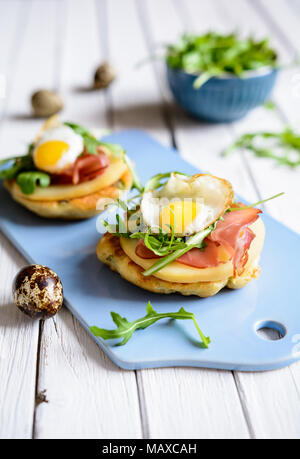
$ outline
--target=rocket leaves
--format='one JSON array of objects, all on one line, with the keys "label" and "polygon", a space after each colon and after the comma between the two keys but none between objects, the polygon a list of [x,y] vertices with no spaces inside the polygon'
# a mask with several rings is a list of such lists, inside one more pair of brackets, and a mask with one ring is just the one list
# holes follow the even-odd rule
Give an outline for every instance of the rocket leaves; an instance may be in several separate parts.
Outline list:
[{"label": "rocket leaves", "polygon": [[227,156],[236,151],[243,149],[250,151],[256,156],[260,158],[266,158],[274,160],[277,164],[295,168],[300,165],[300,135],[291,128],[287,127],[282,132],[265,132],[247,133],[238,138],[235,142],[222,153],[223,156]]},{"label": "rocket leaves", "polygon": [[194,313],[187,312],[183,307],[177,312],[158,313],[153,308],[149,300],[147,306],[146,315],[131,322],[126,319],[115,312],[111,312],[112,319],[117,326],[115,330],[102,329],[95,326],[90,327],[90,331],[97,337],[99,337],[105,340],[121,338],[123,340],[117,345],[125,345],[132,336],[135,331],[139,329],[144,329],[154,324],[159,320],[163,319],[192,320],[202,341],[203,347],[208,348],[210,343],[210,338],[205,336],[200,329],[195,317]]},{"label": "rocket leaves", "polygon": [[188,73],[192,74],[199,75],[194,84],[195,89],[199,89],[203,84],[213,77],[231,74],[241,78],[245,76],[245,72],[251,70],[256,70],[263,67],[269,67],[273,68],[278,66],[277,59],[277,53],[269,45],[269,39],[255,40],[252,36],[242,39],[235,33],[223,35],[214,32],[210,32],[203,35],[195,35],[185,34],[175,43],[167,46],[166,60],[168,65],[175,69],[181,69]]},{"label": "rocket leaves", "polygon": [[51,180],[49,175],[45,173],[38,171],[31,171],[27,172],[24,172],[20,173],[17,177],[17,183],[20,187],[23,193],[26,194],[33,194],[38,184],[41,188],[46,188],[51,185],[50,184]]}]

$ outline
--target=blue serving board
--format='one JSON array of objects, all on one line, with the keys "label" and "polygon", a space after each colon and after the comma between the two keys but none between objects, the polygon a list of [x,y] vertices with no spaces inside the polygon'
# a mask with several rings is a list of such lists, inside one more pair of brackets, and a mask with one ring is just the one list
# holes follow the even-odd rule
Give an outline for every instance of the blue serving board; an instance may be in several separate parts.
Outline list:
[{"label": "blue serving board", "polygon": [[[39,218],[12,201],[8,193],[0,185],[0,228],[28,261],[49,266],[61,277],[64,287],[66,305],[87,330],[94,324],[102,328],[115,328],[109,311],[115,311],[131,321],[145,314],[147,301],[150,300],[154,308],[160,312],[177,311],[182,305],[186,310],[194,312],[202,330],[211,338],[210,349],[203,349],[199,344],[199,337],[191,321],[163,321],[144,330],[137,331],[125,346],[120,346],[94,338],[107,355],[119,366],[126,369],[134,369],[173,366],[190,366],[248,371],[259,371],[279,368],[290,364],[300,358],[299,348],[300,336],[299,265],[296,253],[300,254],[300,237],[267,215],[262,216],[266,226],[267,235],[261,261],[262,271],[260,278],[241,290],[234,291],[225,289],[212,298],[185,297],[178,294],[166,295],[152,294],[128,283],[97,260],[95,252],[99,237],[96,228],[97,218],[81,222],[62,222]],[[195,168],[183,161],[176,152],[163,146],[142,132],[131,130],[111,135],[106,139],[123,145],[135,163],[141,179],[145,181],[156,173],[176,170],[192,174],[196,172]],[[278,330],[287,332],[282,340],[268,342],[256,334],[257,325],[271,322],[279,323]]]}]

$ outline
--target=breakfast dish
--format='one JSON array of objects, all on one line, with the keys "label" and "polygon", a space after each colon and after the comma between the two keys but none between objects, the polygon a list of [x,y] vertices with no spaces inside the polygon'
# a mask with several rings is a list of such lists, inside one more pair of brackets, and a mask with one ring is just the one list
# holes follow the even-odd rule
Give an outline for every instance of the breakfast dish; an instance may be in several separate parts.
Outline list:
[{"label": "breakfast dish", "polygon": [[81,126],[71,123],[62,123],[56,115],[47,120],[28,149],[27,155],[0,161],[0,176],[4,181],[5,186],[15,200],[28,209],[42,217],[51,218],[74,219],[84,219],[92,217],[102,212],[106,204],[121,197],[125,190],[130,190],[133,185],[133,172],[131,163],[121,146],[98,141],[90,131]]},{"label": "breakfast dish", "polygon": [[192,176],[174,172],[166,174],[160,174],[149,180],[137,202],[133,200],[135,208],[130,203],[124,212],[124,202],[118,214],[116,226],[103,221],[107,231],[100,240],[97,250],[97,258],[128,281],[148,291],[167,294],[176,292],[186,295],[196,295],[200,297],[207,297],[215,295],[224,287],[235,289],[243,287],[260,275],[259,259],[265,236],[265,226],[259,217],[261,210],[235,202],[233,189],[228,181],[206,174],[199,174]]}]

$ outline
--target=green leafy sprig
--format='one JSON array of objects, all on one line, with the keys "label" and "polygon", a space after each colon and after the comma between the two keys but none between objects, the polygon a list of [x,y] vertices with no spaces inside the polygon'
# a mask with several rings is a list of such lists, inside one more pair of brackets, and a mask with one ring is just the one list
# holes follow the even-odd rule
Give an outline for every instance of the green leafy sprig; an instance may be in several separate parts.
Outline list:
[{"label": "green leafy sprig", "polygon": [[28,154],[24,156],[11,158],[4,160],[0,160],[0,167],[4,166],[0,171],[0,178],[4,180],[12,180],[16,179],[19,186],[21,190],[24,194],[32,194],[35,190],[37,185],[40,185],[42,187],[48,187],[50,184],[50,177],[48,174],[38,171],[35,166],[33,160],[32,155],[33,145],[31,144],[28,149]]},{"label": "green leafy sprig", "polygon": [[[251,152],[257,157],[272,159],[278,163],[276,164],[288,166],[294,168],[300,165],[300,135],[290,128],[289,127],[280,132],[269,132],[247,133],[238,138],[233,144],[222,153],[223,156],[227,156],[232,153],[241,149],[245,149]],[[272,147],[268,146],[267,141],[272,141]]]},{"label": "green leafy sprig", "polygon": [[178,172],[172,171],[174,172],[161,173],[157,174],[150,179],[146,184],[144,188],[144,192],[147,192],[155,190],[164,185],[163,180],[166,179],[170,178],[172,174],[182,175],[183,176],[190,177],[190,175],[184,173]]},{"label": "green leafy sprig", "polygon": [[273,68],[278,66],[276,51],[270,47],[268,38],[256,41],[253,37],[242,39],[235,33],[224,35],[212,32],[201,35],[193,35],[185,34],[174,44],[167,46],[166,61],[169,66],[175,69],[181,69],[188,73],[192,74],[199,75],[194,83],[194,87],[198,89],[212,77],[223,76],[227,74],[231,74],[243,78],[246,71],[256,70],[265,67],[269,67]]},{"label": "green leafy sprig", "polygon": [[155,311],[149,301],[147,305],[147,314],[143,317],[131,322],[121,316],[115,312],[111,312],[112,319],[117,326],[115,330],[102,329],[95,326],[91,326],[90,330],[95,336],[100,337],[105,340],[112,339],[123,339],[118,345],[125,345],[132,336],[135,331],[139,329],[144,329],[154,324],[159,320],[167,318],[181,320],[193,320],[204,347],[208,349],[210,342],[210,338],[205,336],[201,330],[196,320],[194,313],[187,312],[183,307],[177,312],[159,313]]},{"label": "green leafy sprig", "polygon": [[24,172],[20,173],[17,177],[17,183],[20,187],[23,193],[26,194],[30,194],[34,193],[35,190],[38,185],[42,188],[46,188],[50,186],[51,180],[49,175],[45,173],[38,171],[34,172],[30,171],[32,172]]},{"label": "green leafy sprig", "polygon": [[170,224],[171,230],[171,236],[163,231],[160,227],[158,228],[159,232],[158,234],[152,234],[153,229],[149,228],[144,232],[139,232],[131,234],[129,238],[136,239],[142,239],[148,249],[149,249],[155,254],[159,256],[164,256],[175,251],[187,247],[183,237],[176,237],[174,233],[174,227]]},{"label": "green leafy sprig", "polygon": [[89,154],[98,155],[98,150],[97,150],[99,146],[104,146],[108,148],[114,155],[122,155],[124,150],[118,145],[99,141],[92,133],[91,131],[80,125],[74,123],[68,122],[63,123],[72,129],[83,138],[84,144],[86,149]]},{"label": "green leafy sprig", "polygon": [[236,206],[228,209],[228,211],[232,212],[240,210],[244,210],[256,207],[259,205],[263,204],[279,197],[284,195],[286,193],[282,192],[271,197],[257,202],[247,206]]},{"label": "green leafy sprig", "polygon": [[193,248],[198,248],[203,245],[204,240],[215,228],[217,221],[214,224],[190,237],[186,242],[184,247],[180,248],[169,254],[161,258],[148,269],[142,273],[147,277],[152,275],[159,271],[189,251]]}]

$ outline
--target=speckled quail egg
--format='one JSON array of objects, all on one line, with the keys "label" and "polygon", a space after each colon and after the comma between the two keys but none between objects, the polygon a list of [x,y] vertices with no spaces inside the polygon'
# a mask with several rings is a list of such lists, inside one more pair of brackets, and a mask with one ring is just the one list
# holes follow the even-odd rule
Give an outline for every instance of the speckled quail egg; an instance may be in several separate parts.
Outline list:
[{"label": "speckled quail egg", "polygon": [[107,62],[103,62],[97,69],[94,76],[94,86],[93,84],[94,89],[102,89],[107,87],[112,83],[115,78],[115,73],[113,67]]},{"label": "speckled quail egg", "polygon": [[63,108],[63,104],[62,100],[59,95],[52,91],[46,90],[39,90],[32,95],[31,100],[32,108],[35,116],[40,117],[47,117],[55,114],[59,112]]},{"label": "speckled quail egg", "polygon": [[22,269],[16,276],[13,285],[13,296],[15,304],[20,310],[32,318],[39,319],[46,319],[53,316],[61,309],[63,302],[63,289],[61,281],[57,274],[49,268],[41,265],[31,265]]}]

